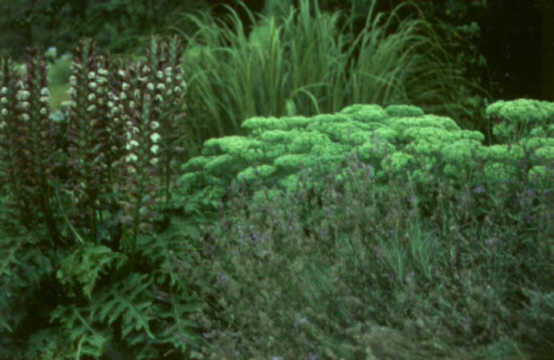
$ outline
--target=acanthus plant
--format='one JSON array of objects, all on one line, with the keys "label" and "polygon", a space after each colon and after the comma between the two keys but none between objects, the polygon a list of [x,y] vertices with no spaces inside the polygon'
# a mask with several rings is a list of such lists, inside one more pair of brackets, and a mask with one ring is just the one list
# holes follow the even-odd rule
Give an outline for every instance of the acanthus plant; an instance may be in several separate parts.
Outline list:
[{"label": "acanthus plant", "polygon": [[[170,162],[180,149],[172,145],[177,133],[176,120],[182,120],[182,105],[186,87],[180,66],[183,46],[177,38],[158,43],[157,38],[152,38],[150,47],[147,51],[147,62],[123,65],[109,62],[106,56],[95,56],[93,41],[83,40],[74,53],[69,91],[70,99],[65,105],[66,122],[66,148],[60,150],[60,144],[55,141],[57,135],[63,134],[62,126],[50,120],[49,95],[47,80],[47,63],[35,48],[28,50],[27,70],[19,80],[9,58],[3,60],[0,82],[0,160],[5,170],[1,175],[3,183],[9,184],[8,199],[3,206],[17,209],[20,223],[30,230],[45,221],[49,236],[55,241],[68,240],[58,229],[55,215],[61,214],[65,223],[79,241],[85,242],[76,228],[82,229],[87,239],[97,242],[98,219],[103,209],[120,210],[118,220],[126,231],[121,248],[127,246],[128,254],[135,252],[137,234],[150,231],[162,198],[168,203],[172,184]],[[66,213],[66,204],[60,202],[60,188],[73,200],[73,211]],[[63,182],[54,175],[60,173],[60,169],[65,169],[67,179]]]}]

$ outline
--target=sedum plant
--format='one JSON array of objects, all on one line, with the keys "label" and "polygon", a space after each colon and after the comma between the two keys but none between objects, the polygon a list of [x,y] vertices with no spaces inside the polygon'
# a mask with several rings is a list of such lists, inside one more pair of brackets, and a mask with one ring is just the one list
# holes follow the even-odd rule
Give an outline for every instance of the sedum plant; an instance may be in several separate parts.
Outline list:
[{"label": "sedum plant", "polygon": [[[496,124],[493,131],[498,141],[506,143],[488,146],[483,145],[484,136],[481,132],[461,129],[451,118],[424,113],[421,108],[409,105],[390,105],[385,108],[375,104],[357,104],[349,106],[334,114],[321,114],[310,117],[301,116],[269,117],[251,117],[241,124],[250,134],[246,136],[230,136],[206,140],[200,156],[192,157],[182,168],[184,174],[180,177],[181,190],[175,200],[187,211],[194,211],[193,205],[203,207],[205,212],[214,210],[213,200],[225,195],[226,190],[233,181],[246,182],[251,195],[264,196],[255,182],[280,190],[293,190],[298,181],[298,173],[303,169],[313,169],[313,178],[317,179],[336,169],[343,160],[351,156],[359,156],[367,168],[368,177],[375,180],[375,187],[386,187],[391,178],[406,170],[410,179],[423,191],[428,191],[428,184],[434,181],[432,169],[438,169],[442,178],[446,177],[453,188],[458,189],[471,181],[480,164],[490,183],[501,184],[514,173],[513,159],[522,160],[529,156],[531,166],[526,170],[529,182],[548,182],[551,177],[547,172],[547,165],[554,160],[551,150],[554,133],[549,121],[554,115],[554,104],[528,99],[520,99],[509,102],[497,102],[487,107],[487,114]],[[523,129],[515,140],[508,136],[517,129]],[[344,176],[339,174],[337,181],[342,182]]]},{"label": "sedum plant", "polygon": [[[0,301],[1,348],[0,358],[56,358],[69,355],[100,357],[110,343],[119,343],[134,349],[136,359],[160,358],[162,349],[183,352],[194,337],[193,323],[187,321],[187,314],[200,308],[189,289],[189,284],[172,279],[172,238],[150,240],[158,214],[169,200],[172,183],[171,160],[178,150],[173,145],[177,135],[176,122],[182,114],[181,106],[186,87],[180,65],[183,46],[179,40],[161,41],[153,37],[145,61],[129,64],[111,62],[107,55],[96,56],[94,42],[84,39],[74,53],[69,92],[70,99],[65,105],[61,122],[54,122],[50,115],[46,60],[34,49],[29,49],[25,73],[18,77],[9,58],[2,61],[0,83],[0,174],[4,188],[2,220],[5,231],[1,245],[8,256],[2,256],[0,288],[5,295]],[[107,235],[109,222],[124,230]],[[103,222],[104,213],[111,213],[111,219]],[[174,289],[181,298],[171,295]]]}]

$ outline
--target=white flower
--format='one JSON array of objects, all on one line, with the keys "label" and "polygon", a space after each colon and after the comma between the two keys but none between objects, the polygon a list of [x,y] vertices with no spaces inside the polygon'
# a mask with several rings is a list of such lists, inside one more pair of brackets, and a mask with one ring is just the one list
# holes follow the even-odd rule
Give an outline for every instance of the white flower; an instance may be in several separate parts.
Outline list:
[{"label": "white flower", "polygon": [[139,144],[138,143],[136,140],[132,140],[130,141],[126,144],[126,150],[127,150],[131,151],[130,150],[135,147],[138,147]]},{"label": "white flower", "polygon": [[2,87],[0,91],[0,94],[5,95],[9,92],[8,91],[7,87]]},{"label": "white flower", "polygon": [[40,114],[42,115],[46,115],[48,110],[46,108],[42,107],[40,110]]},{"label": "white flower", "polygon": [[89,88],[91,89],[95,89],[97,87],[97,83],[96,82],[92,82],[89,84]]},{"label": "white flower", "polygon": [[163,90],[165,89],[165,85],[162,83],[158,83],[160,84],[157,84],[156,88],[159,90]]},{"label": "white flower", "polygon": [[71,101],[66,101],[62,102],[62,106],[67,107],[72,107],[76,106],[76,103],[77,102],[69,100]]},{"label": "white flower", "polygon": [[88,101],[93,101],[96,97],[94,93],[90,93],[88,96]]},{"label": "white flower", "polygon": [[21,90],[17,92],[16,97],[17,100],[25,100],[29,98],[30,96],[30,92],[25,90]]},{"label": "white flower", "polygon": [[163,72],[159,70],[157,72],[157,78],[161,80],[163,77]]},{"label": "white flower", "polygon": [[154,89],[154,85],[152,83],[148,83],[147,86],[148,90],[153,91]]},{"label": "white flower", "polygon": [[150,164],[154,166],[158,163],[158,159],[157,158],[153,158],[150,160]]},{"label": "white flower", "polygon": [[126,90],[130,88],[130,85],[128,83],[124,82],[123,81],[122,88],[124,90]]},{"label": "white flower", "polygon": [[123,70],[119,70],[118,73],[119,76],[124,77],[125,77],[126,74],[125,73]]},{"label": "white flower", "polygon": [[152,153],[155,154],[158,152],[159,148],[159,146],[157,145],[153,145],[150,150],[151,150]]},{"label": "white flower", "polygon": [[88,106],[86,110],[89,112],[91,112],[95,110],[96,108],[96,106],[97,105],[93,104],[89,106],[89,108]]},{"label": "white flower", "polygon": [[48,103],[49,101],[49,97],[47,96],[42,96],[39,98],[39,102],[44,103]]},{"label": "white flower", "polygon": [[157,121],[153,121],[151,124],[151,128],[154,130],[158,128],[160,125]]},{"label": "white flower", "polygon": [[69,81],[70,85],[75,86],[77,84],[77,80],[75,75],[71,75],[69,79]]},{"label": "white flower", "polygon": [[157,141],[162,137],[157,133],[153,133],[150,137],[153,143],[159,142]]},{"label": "white flower", "polygon": [[1,112],[1,113],[3,116],[7,116],[8,112],[7,109],[3,108]]},{"label": "white flower", "polygon": [[0,97],[0,103],[5,104],[9,103],[8,102],[8,101],[6,97],[2,97],[1,99]]},{"label": "white flower", "polygon": [[164,101],[163,100],[163,97],[159,94],[158,93],[155,97],[155,101],[156,100],[160,102]]},{"label": "white flower", "polygon": [[43,96],[49,96],[50,93],[48,88],[46,87],[45,87],[41,89],[40,95]]},{"label": "white flower", "polygon": [[132,154],[127,155],[125,159],[126,159],[126,162],[135,162],[139,159],[138,158],[135,154],[131,153]]},{"label": "white flower", "polygon": [[95,72],[92,72],[92,71],[88,73],[88,79],[91,80],[95,78],[96,76]]}]

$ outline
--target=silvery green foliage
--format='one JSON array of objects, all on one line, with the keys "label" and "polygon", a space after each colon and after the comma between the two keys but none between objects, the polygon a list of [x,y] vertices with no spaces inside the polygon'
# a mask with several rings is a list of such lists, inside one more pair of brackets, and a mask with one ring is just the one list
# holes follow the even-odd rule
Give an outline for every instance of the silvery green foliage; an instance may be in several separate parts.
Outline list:
[{"label": "silvery green foliage", "polygon": [[[494,124],[493,133],[503,144],[488,146],[483,145],[484,135],[478,131],[462,130],[451,118],[424,113],[419,107],[404,105],[391,105],[385,108],[377,105],[354,104],[335,114],[320,114],[312,117],[292,116],[277,118],[252,117],[243,122],[242,127],[249,130],[249,136],[230,136],[207,140],[200,156],[191,159],[181,168],[184,173],[180,179],[183,206],[187,206],[185,193],[197,193],[222,195],[227,187],[234,181],[246,182],[251,190],[259,174],[263,185],[274,186],[281,190],[292,189],[297,185],[300,171],[308,168],[314,176],[323,175],[337,169],[343,160],[357,156],[364,164],[370,179],[381,185],[386,184],[390,176],[408,170],[409,180],[425,185],[433,180],[431,169],[439,167],[445,177],[459,184],[467,182],[480,159],[486,163],[485,173],[492,182],[506,180],[516,169],[505,161],[522,158],[526,152],[531,154],[532,166],[528,174],[530,179],[536,174],[544,174],[546,161],[554,160],[554,126],[550,120],[554,118],[554,104],[540,101],[522,99],[508,102],[500,101],[487,106],[487,115]],[[339,174],[335,180],[341,181],[343,177]]]}]

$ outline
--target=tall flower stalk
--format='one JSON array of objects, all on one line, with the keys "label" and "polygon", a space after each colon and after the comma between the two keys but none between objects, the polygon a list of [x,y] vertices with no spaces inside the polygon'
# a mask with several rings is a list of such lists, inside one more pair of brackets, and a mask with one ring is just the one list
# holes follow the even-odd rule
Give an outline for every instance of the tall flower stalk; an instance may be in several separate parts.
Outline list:
[{"label": "tall flower stalk", "polygon": [[[34,228],[42,219],[33,216],[38,205],[53,239],[62,239],[55,222],[53,207],[58,206],[71,230],[77,238],[82,238],[71,224],[86,231],[87,238],[97,240],[98,215],[103,209],[122,210],[118,220],[129,229],[126,238],[129,251],[134,251],[137,235],[141,232],[150,231],[159,201],[163,196],[168,203],[171,183],[170,161],[176,155],[171,145],[177,131],[174,126],[186,87],[180,67],[183,46],[176,38],[158,44],[157,38],[151,38],[151,47],[147,51],[147,61],[128,65],[125,70],[123,64],[109,63],[107,55],[95,56],[93,41],[83,40],[74,53],[69,93],[70,99],[66,104],[67,124],[66,133],[67,149],[56,149],[55,134],[61,132],[49,119],[49,94],[47,84],[47,65],[45,59],[37,55],[37,50],[31,50],[26,72],[19,81],[9,59],[3,61],[0,83],[0,145],[3,149],[0,160],[6,170],[2,175],[10,186],[9,192],[14,197],[6,205],[17,208],[21,222],[28,229]],[[59,187],[72,199],[73,211],[68,214],[58,200]],[[64,184],[53,175],[61,168],[67,169],[67,178]]]},{"label": "tall flower stalk", "polygon": [[0,137],[1,159],[3,163],[2,183],[7,183],[10,187],[9,191],[13,196],[14,204],[19,214],[20,223],[29,230],[34,227],[42,220],[35,215],[34,208],[38,207],[44,216],[49,233],[54,239],[58,238],[48,200],[50,195],[48,184],[55,163],[51,163],[49,154],[53,148],[49,119],[49,91],[47,85],[47,66],[44,58],[36,58],[36,49],[31,49],[28,54],[29,58],[24,75],[18,79],[17,72],[12,65],[10,58],[2,62],[2,81],[0,85]]}]

